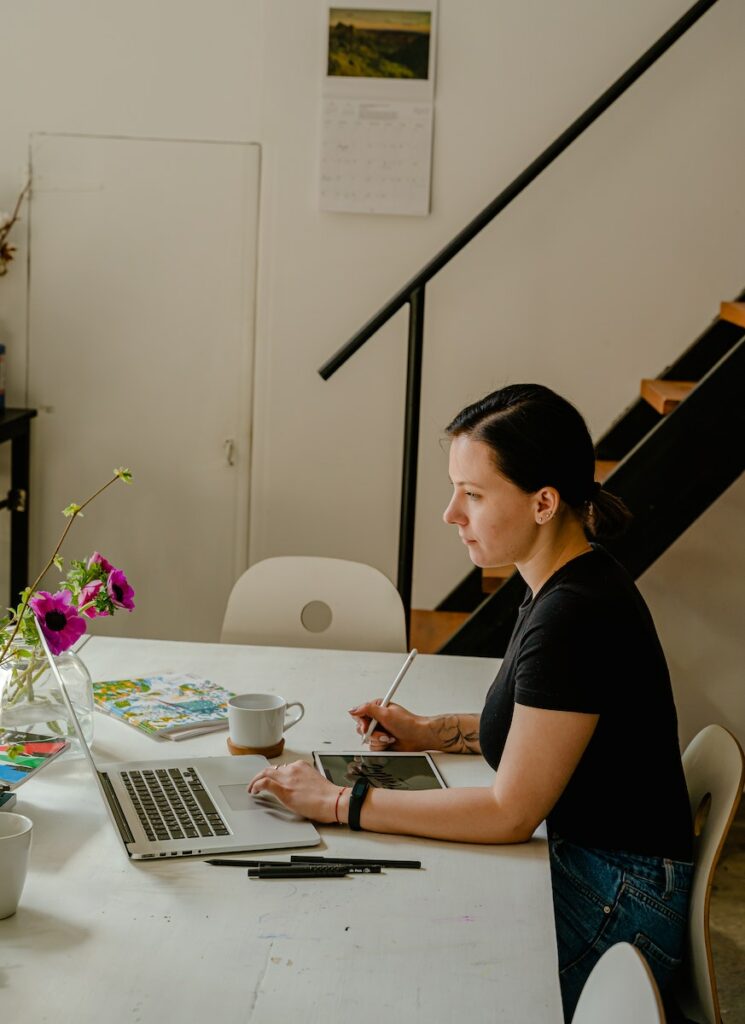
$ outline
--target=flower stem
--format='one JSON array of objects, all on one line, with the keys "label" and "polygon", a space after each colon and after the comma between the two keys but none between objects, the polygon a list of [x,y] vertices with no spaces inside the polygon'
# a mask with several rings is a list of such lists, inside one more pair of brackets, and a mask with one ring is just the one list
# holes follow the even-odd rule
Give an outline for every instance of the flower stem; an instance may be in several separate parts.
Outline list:
[{"label": "flower stem", "polygon": [[10,647],[18,632],[30,599],[41,581],[51,567],[65,540],[71,528],[74,521],[91,502],[121,477],[118,472],[113,477],[91,495],[78,507],[71,512],[69,520],[51,556],[31,586],[26,591],[17,620],[9,638],[0,652],[0,665],[4,660]]},{"label": "flower stem", "polygon": [[21,205],[25,197],[30,190],[32,182],[28,181],[18,198],[12,216],[4,228],[0,229],[0,245],[2,245],[10,232],[10,231],[18,219]]},{"label": "flower stem", "polygon": [[[34,701],[33,685],[47,669],[45,660],[39,661],[32,653],[23,671],[12,670],[8,688],[8,694],[5,703],[10,706],[14,705],[25,695],[29,702]],[[11,686],[15,687],[11,691]]]}]

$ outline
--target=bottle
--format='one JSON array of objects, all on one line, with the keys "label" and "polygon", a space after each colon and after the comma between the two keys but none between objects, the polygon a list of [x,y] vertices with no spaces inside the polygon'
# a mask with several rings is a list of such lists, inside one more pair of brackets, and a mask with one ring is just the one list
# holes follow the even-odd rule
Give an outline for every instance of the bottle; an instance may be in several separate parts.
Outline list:
[{"label": "bottle", "polygon": [[5,408],[5,387],[6,383],[5,362],[5,354],[6,350],[4,345],[0,343],[0,415],[4,414]]}]

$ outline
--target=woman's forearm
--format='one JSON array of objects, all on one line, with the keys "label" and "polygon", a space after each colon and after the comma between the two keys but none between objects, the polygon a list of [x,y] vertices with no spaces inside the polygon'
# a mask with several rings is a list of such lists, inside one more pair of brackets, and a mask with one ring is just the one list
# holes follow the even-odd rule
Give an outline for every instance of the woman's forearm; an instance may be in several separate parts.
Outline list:
[{"label": "woman's forearm", "polygon": [[[499,844],[525,842],[531,837],[535,826],[521,815],[501,806],[491,787],[471,787],[465,788],[412,792],[405,792],[375,788],[370,789],[362,807],[360,822],[363,829],[383,833],[409,835],[469,843]],[[339,802],[340,821],[348,821],[349,790]]]},{"label": "woman's forearm", "polygon": [[427,726],[432,742],[429,748],[447,753],[480,754],[479,728],[480,718],[479,714],[447,714],[432,717],[427,720]]}]

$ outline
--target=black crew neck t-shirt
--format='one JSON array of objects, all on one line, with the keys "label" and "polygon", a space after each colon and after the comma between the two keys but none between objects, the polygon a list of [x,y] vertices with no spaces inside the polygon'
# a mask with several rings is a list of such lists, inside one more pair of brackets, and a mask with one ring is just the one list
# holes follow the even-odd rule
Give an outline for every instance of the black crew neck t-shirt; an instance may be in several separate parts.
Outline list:
[{"label": "black crew neck t-shirt", "polygon": [[599,714],[596,729],[566,788],[548,817],[549,832],[582,846],[685,861],[692,860],[692,824],[677,735],[677,717],[665,658],[647,605],[626,570],[603,549],[594,545],[591,551],[572,559],[549,578],[534,599],[528,590],[498,674],[487,695],[480,721],[480,742],[483,755],[493,769],[498,768],[512,720],[514,703],[542,709]]}]

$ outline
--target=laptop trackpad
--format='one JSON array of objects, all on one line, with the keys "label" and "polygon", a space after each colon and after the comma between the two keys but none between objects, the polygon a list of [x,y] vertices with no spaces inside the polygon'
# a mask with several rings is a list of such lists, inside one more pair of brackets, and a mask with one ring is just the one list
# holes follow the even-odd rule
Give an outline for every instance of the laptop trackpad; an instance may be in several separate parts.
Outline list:
[{"label": "laptop trackpad", "polygon": [[219,788],[232,811],[258,810],[265,811],[269,808],[273,809],[280,808],[286,810],[276,798],[270,795],[255,796],[248,793],[246,783],[221,785]]}]

